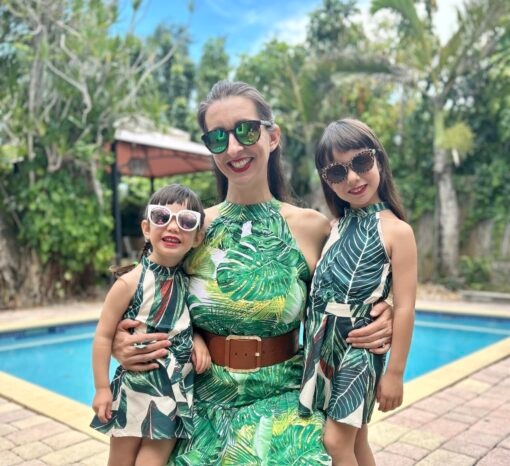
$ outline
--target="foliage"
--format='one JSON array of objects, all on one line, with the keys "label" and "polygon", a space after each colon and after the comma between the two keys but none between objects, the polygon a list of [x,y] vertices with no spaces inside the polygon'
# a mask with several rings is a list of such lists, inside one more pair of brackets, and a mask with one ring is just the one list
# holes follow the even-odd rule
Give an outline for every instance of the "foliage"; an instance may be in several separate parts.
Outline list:
[{"label": "foliage", "polygon": [[[118,17],[115,3],[64,0],[23,2],[19,0],[4,1],[2,15],[11,26],[11,34],[4,37],[2,60],[11,63],[10,72],[3,76],[3,84],[0,96],[0,133],[1,153],[17,160],[14,169],[7,170],[2,186],[3,201],[1,208],[19,241],[24,264],[19,266],[18,287],[31,286],[36,299],[51,299],[70,291],[64,283],[73,283],[76,287],[90,282],[105,269],[112,256],[110,199],[108,185],[102,182],[104,170],[110,160],[102,151],[103,145],[113,136],[114,124],[120,117],[135,112],[158,118],[164,108],[158,101],[153,72],[173,55],[173,51],[168,49],[163,57],[130,34],[122,37],[110,35],[110,29]],[[29,284],[23,270],[33,270],[34,280]]]}]

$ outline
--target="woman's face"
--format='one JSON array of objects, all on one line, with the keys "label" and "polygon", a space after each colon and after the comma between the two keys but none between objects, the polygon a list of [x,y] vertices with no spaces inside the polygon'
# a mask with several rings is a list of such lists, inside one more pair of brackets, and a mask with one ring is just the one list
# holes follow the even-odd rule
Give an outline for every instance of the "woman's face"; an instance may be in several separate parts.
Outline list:
[{"label": "woman's face", "polygon": [[[225,151],[214,156],[214,160],[218,168],[229,181],[229,193],[232,189],[253,190],[254,193],[268,190],[267,168],[270,152],[276,148],[279,142],[280,133],[278,126],[273,126],[270,133],[267,127],[261,125],[260,130],[261,134],[259,140],[253,145],[245,146],[238,142],[232,133],[228,134],[228,146]],[[250,99],[239,96],[233,96],[213,102],[208,109],[205,116],[205,123],[208,131],[220,128],[231,130],[242,120],[260,120],[255,105]]]}]

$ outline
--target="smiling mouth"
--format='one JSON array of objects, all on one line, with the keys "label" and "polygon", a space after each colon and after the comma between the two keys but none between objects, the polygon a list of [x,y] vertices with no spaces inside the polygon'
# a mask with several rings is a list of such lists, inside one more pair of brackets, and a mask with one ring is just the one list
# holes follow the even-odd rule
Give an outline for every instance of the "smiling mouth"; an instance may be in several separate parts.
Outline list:
[{"label": "smiling mouth", "polygon": [[231,161],[228,163],[235,172],[241,172],[248,168],[252,160],[251,158],[244,158],[242,159]]},{"label": "smiling mouth", "polygon": [[367,185],[362,185],[362,186],[355,188],[354,188],[349,191],[351,194],[356,195],[360,194],[365,190],[366,186]]},{"label": "smiling mouth", "polygon": [[178,238],[174,237],[166,237],[162,238],[162,240],[165,244],[169,244],[173,245],[180,244],[181,242]]}]

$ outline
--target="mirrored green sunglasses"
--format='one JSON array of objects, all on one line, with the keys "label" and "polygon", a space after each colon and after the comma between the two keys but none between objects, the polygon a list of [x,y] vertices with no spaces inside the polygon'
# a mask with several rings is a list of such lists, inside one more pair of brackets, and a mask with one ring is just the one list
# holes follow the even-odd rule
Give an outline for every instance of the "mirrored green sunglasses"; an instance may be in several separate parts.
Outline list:
[{"label": "mirrored green sunglasses", "polygon": [[235,127],[229,130],[222,128],[217,128],[203,134],[201,138],[206,146],[212,154],[218,154],[223,152],[228,148],[229,142],[229,133],[232,133],[238,142],[244,146],[249,146],[254,144],[260,139],[261,131],[261,125],[268,127],[273,125],[273,121],[263,120],[244,120],[238,122]]}]

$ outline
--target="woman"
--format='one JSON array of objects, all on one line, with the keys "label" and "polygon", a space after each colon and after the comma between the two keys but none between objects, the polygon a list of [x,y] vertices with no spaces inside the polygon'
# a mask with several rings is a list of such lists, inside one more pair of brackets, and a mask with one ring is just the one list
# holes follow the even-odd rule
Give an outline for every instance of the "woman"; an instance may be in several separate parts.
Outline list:
[{"label": "woman", "polygon": [[[306,306],[308,285],[330,228],[328,219],[316,211],[297,207],[289,203],[281,163],[280,130],[273,120],[271,109],[256,89],[242,82],[219,81],[198,110],[198,121],[204,133],[202,138],[214,157],[214,166],[221,203],[206,210],[206,235],[202,245],[187,259],[186,270],[190,277],[190,308],[198,347],[205,341],[212,357],[212,367],[195,379],[195,431],[191,440],[180,442],[169,464],[184,465],[255,464],[331,464],[322,442],[324,416],[317,411],[308,418],[299,418],[297,407],[304,358],[297,347],[298,330]],[[123,321],[114,344],[114,353],[123,366],[134,371],[155,367],[150,361],[165,353],[166,342],[159,341],[149,346],[142,355],[133,346],[139,338],[126,332],[134,323]],[[391,334],[391,313],[387,304],[376,305],[373,316],[384,314],[372,324],[351,334],[353,344],[385,353]]]}]

